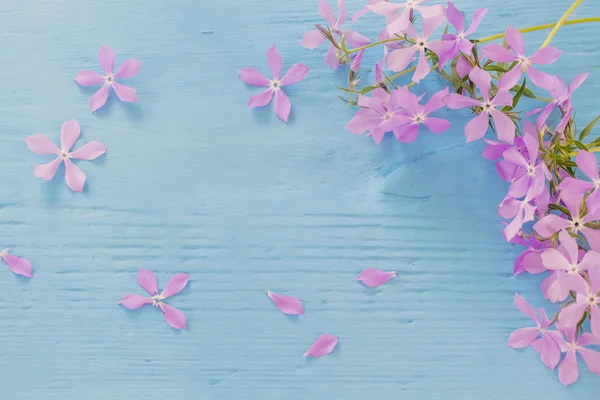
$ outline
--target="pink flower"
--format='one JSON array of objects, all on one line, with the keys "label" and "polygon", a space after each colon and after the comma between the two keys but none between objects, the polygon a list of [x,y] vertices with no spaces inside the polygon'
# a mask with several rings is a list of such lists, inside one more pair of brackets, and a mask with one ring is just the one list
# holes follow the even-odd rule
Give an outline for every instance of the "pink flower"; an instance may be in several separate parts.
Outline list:
[{"label": "pink flower", "polygon": [[293,315],[300,315],[304,314],[304,312],[302,304],[298,298],[292,296],[288,296],[275,293],[268,290],[267,294],[269,297],[279,310],[286,314]]},{"label": "pink flower", "polygon": [[600,175],[598,169],[598,163],[594,154],[580,149],[576,158],[577,167],[593,182],[589,182],[574,178],[569,176],[562,181],[557,188],[563,191],[575,195],[584,194],[591,190],[592,192],[587,198],[587,203],[590,208],[590,213],[596,213],[600,208]]},{"label": "pink flower", "polygon": [[561,325],[568,328],[575,327],[583,317],[586,312],[589,314],[592,333],[596,336],[600,338],[600,311],[599,307],[600,303],[600,254],[596,253],[593,262],[591,260],[587,269],[587,275],[589,283],[578,273],[564,276],[561,283],[568,289],[576,293],[576,302],[568,305],[560,311],[558,318]]},{"label": "pink flower", "polygon": [[575,328],[560,328],[566,339],[560,343],[561,351],[566,354],[558,368],[560,382],[564,385],[567,386],[577,381],[579,376],[579,369],[577,359],[577,352],[581,355],[585,363],[591,372],[600,376],[600,353],[594,350],[589,349],[584,346],[593,345],[600,345],[600,339],[589,333],[585,332],[578,338]]},{"label": "pink flower", "polygon": [[546,73],[537,70],[530,66],[533,64],[550,64],[555,62],[560,57],[561,51],[552,47],[545,47],[538,50],[532,55],[528,57],[525,56],[524,44],[522,34],[516,28],[509,26],[506,31],[505,36],[506,41],[512,51],[498,44],[491,44],[482,48],[483,55],[496,62],[518,63],[512,69],[502,75],[498,83],[498,86],[507,90],[513,87],[519,82],[524,69],[531,80],[536,86],[544,88],[550,88],[553,82],[553,77]]},{"label": "pink flower", "polygon": [[356,280],[362,282],[366,286],[372,288],[377,287],[385,283],[396,276],[398,274],[394,271],[384,271],[372,268],[366,268],[359,274]]},{"label": "pink flower", "polygon": [[52,179],[61,163],[64,162],[65,166],[65,180],[70,189],[77,192],[82,192],[86,179],[85,175],[70,159],[89,160],[93,160],[100,156],[106,152],[106,147],[102,144],[98,142],[90,142],[70,153],[70,151],[80,135],[80,126],[76,120],[71,120],[62,124],[60,140],[61,145],[60,149],[51,141],[46,136],[39,134],[30,136],[25,139],[29,149],[36,154],[53,155],[59,156],[49,163],[41,165],[37,165],[34,169],[35,176],[48,180]]},{"label": "pink flower", "polygon": [[330,354],[334,350],[340,337],[328,334],[324,334],[319,336],[307,351],[304,355],[304,357],[321,357]]},{"label": "pink flower", "polygon": [[403,110],[402,114],[397,115],[393,117],[393,123],[396,127],[394,131],[398,141],[408,143],[413,142],[416,138],[418,134],[419,126],[423,124],[432,132],[438,134],[443,132],[450,128],[450,121],[434,117],[430,117],[430,114],[444,107],[445,105],[444,99],[448,94],[448,87],[432,95],[425,105],[419,104],[419,99],[415,94],[408,91],[399,98],[399,103]]},{"label": "pink flower", "polygon": [[[424,19],[433,18],[439,16],[443,16],[444,10],[443,5],[438,5],[424,6],[420,4],[428,2],[430,0],[408,0],[404,3],[394,3],[383,1],[375,2],[366,7],[377,14],[386,16],[388,25],[386,29],[388,33],[392,35],[406,31],[407,27],[411,24],[410,21],[414,11],[419,12]],[[397,12],[403,10],[401,14]]]},{"label": "pink flower", "polygon": [[189,279],[189,275],[184,273],[177,273],[169,280],[162,293],[158,294],[158,286],[156,277],[154,273],[145,269],[140,269],[137,278],[138,284],[152,296],[150,298],[135,294],[126,294],[118,303],[130,309],[137,309],[146,305],[150,305],[160,308],[167,323],[172,327],[178,329],[187,329],[186,322],[186,317],[183,312],[163,302],[167,298],[179,293],[184,289],[187,284]]},{"label": "pink flower", "polygon": [[530,236],[527,241],[518,235],[517,235],[509,242],[519,244],[528,248],[520,254],[515,260],[514,265],[514,274],[515,276],[521,273],[527,272],[531,274],[539,274],[548,270],[544,267],[541,255],[542,251],[550,247],[552,242],[548,241],[538,241],[534,236]]},{"label": "pink flower", "polygon": [[510,144],[514,144],[515,134],[515,127],[513,121],[505,114],[495,107],[512,105],[512,96],[506,91],[499,90],[494,97],[490,99],[491,75],[477,66],[471,72],[469,76],[479,90],[482,96],[482,100],[475,99],[454,93],[451,94],[446,97],[446,103],[450,109],[458,109],[468,107],[483,107],[482,111],[465,126],[465,134],[468,143],[482,138],[488,129],[490,115],[493,119],[496,127],[496,131],[499,139]]},{"label": "pink flower", "polygon": [[104,76],[90,70],[83,70],[79,72],[74,81],[83,86],[87,86],[104,85],[90,98],[89,105],[92,113],[104,106],[109,95],[110,87],[112,87],[115,93],[120,100],[126,102],[137,102],[136,92],[133,88],[117,83],[115,79],[129,78],[138,74],[141,64],[140,60],[132,59],[126,59],[117,69],[114,73],[115,51],[104,44],[99,50],[98,57],[101,66],[105,74]]},{"label": "pink flower", "polygon": [[[468,54],[472,52],[473,44],[467,37],[475,33],[480,23],[486,14],[488,9],[478,9],[475,11],[471,25],[468,29],[465,29],[465,21],[463,13],[457,9],[449,0],[446,12],[447,18],[451,25],[456,29],[457,33],[455,34],[443,34],[441,39],[452,43],[451,49],[441,56],[439,62],[440,66],[443,67],[446,62],[455,58],[460,53]],[[460,57],[466,62],[462,56]],[[463,78],[466,74],[460,77]]]},{"label": "pink flower", "polygon": [[439,56],[443,54],[448,50],[449,44],[440,40],[436,41],[429,41],[429,37],[442,23],[446,18],[442,15],[439,16],[423,20],[423,34],[419,35],[412,24],[410,22],[405,30],[407,35],[415,41],[415,44],[408,47],[401,48],[393,51],[387,56],[389,68],[393,71],[402,71],[409,65],[418,51],[419,55],[419,60],[414,74],[412,80],[417,83],[430,73],[430,67],[424,50],[429,49]]},{"label": "pink flower", "polygon": [[287,123],[291,108],[291,102],[282,90],[283,86],[294,84],[305,79],[309,71],[309,67],[301,63],[294,64],[281,79],[282,59],[274,45],[267,50],[267,60],[273,75],[273,79],[269,80],[257,70],[253,68],[245,68],[239,71],[240,77],[244,82],[250,85],[268,87],[268,89],[257,95],[251,96],[248,103],[248,108],[261,107],[269,104],[274,96],[274,109],[279,118]]},{"label": "pink flower", "polygon": [[[347,16],[345,2],[345,0],[338,0],[339,16],[336,21],[334,13],[332,8],[326,0],[320,0],[319,7],[319,13],[329,24],[331,31],[347,43],[354,47],[360,47],[370,43],[370,39],[356,32],[348,30],[342,30],[342,26],[346,20]],[[308,49],[314,49],[320,46],[326,40],[322,33],[318,30],[312,30],[305,33],[301,41],[301,45]],[[327,65],[334,69],[339,68],[339,63],[336,52],[336,48],[330,42],[325,58]]]},{"label": "pink flower", "polygon": [[32,265],[28,260],[14,256],[8,253],[12,249],[6,249],[0,252],[0,258],[2,258],[12,272],[16,274],[24,276],[30,278],[32,277]]},{"label": "pink flower", "polygon": [[526,195],[524,199],[518,200],[508,196],[503,200],[499,206],[499,210],[498,211],[500,216],[505,219],[513,219],[505,228],[504,233],[505,240],[509,241],[512,240],[526,222],[534,220],[536,208],[537,207],[529,203],[534,199],[532,199]]},{"label": "pink flower", "polygon": [[521,312],[530,317],[536,326],[517,329],[510,334],[508,341],[508,346],[515,348],[525,348],[531,346],[535,343],[538,348],[543,363],[550,369],[554,369],[559,362],[561,354],[559,344],[562,340],[562,336],[559,332],[547,329],[553,324],[549,321],[544,308],[539,308],[540,318],[538,320],[538,315],[533,307],[519,295],[515,294],[514,304]]}]

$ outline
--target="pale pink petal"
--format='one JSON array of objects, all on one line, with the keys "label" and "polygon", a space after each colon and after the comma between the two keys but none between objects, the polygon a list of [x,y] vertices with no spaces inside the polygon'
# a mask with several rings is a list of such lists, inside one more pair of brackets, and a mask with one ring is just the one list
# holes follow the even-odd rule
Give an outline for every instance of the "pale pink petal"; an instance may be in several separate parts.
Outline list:
[{"label": "pale pink petal", "polygon": [[594,305],[590,307],[590,322],[591,330],[595,337],[600,338],[600,310],[597,305]]},{"label": "pale pink petal", "polygon": [[336,346],[338,342],[338,336],[327,334],[323,334],[317,338],[310,348],[304,353],[304,357],[321,357],[330,354]]},{"label": "pale pink petal", "polygon": [[509,92],[500,90],[495,96],[493,100],[493,104],[496,106],[508,106],[512,105],[513,96],[512,96]]},{"label": "pale pink petal", "polygon": [[472,98],[461,95],[456,93],[452,93],[445,97],[444,100],[447,106],[451,109],[459,109],[468,107],[472,107],[481,105],[480,101]]},{"label": "pale pink petal", "polygon": [[520,56],[524,56],[524,44],[522,35],[519,30],[511,26],[509,26],[506,31],[505,35],[505,39],[507,43],[516,54]]},{"label": "pale pink petal", "polygon": [[554,270],[568,270],[570,267],[570,262],[566,259],[562,253],[555,249],[546,249],[541,255],[542,261],[544,265],[547,269]]},{"label": "pale pink petal", "polygon": [[596,345],[596,346],[600,345],[600,338],[588,332],[583,332],[578,339],[578,342],[580,346]]},{"label": "pale pink petal", "polygon": [[404,11],[397,17],[390,22],[386,28],[386,32],[390,35],[399,34],[403,32],[408,34],[410,37],[415,38],[418,36],[410,20],[410,12],[408,9],[404,9]]},{"label": "pale pink petal", "polygon": [[69,120],[71,121],[64,122],[61,127],[60,140],[61,146],[61,150],[67,152],[72,148],[74,144],[80,136],[80,126],[76,120]]},{"label": "pale pink petal", "polygon": [[392,3],[385,1],[379,1],[372,4],[367,5],[366,8],[377,14],[386,16],[395,13],[401,9],[406,6],[403,4]]},{"label": "pale pink petal", "polygon": [[84,173],[74,164],[68,159],[65,159],[65,180],[70,189],[77,192],[82,192],[85,184],[86,177]]},{"label": "pale pink petal", "polygon": [[161,298],[167,298],[179,293],[185,288],[189,280],[189,274],[181,273],[177,273],[172,277],[165,286],[161,294]]},{"label": "pale pink petal", "polygon": [[394,129],[393,132],[396,138],[399,142],[406,143],[412,143],[417,138],[418,132],[418,124],[413,124],[407,125],[400,126]]},{"label": "pale pink petal", "polygon": [[450,128],[451,125],[449,121],[444,119],[432,117],[428,117],[423,122],[431,132],[438,134],[443,132]]},{"label": "pale pink petal", "polygon": [[522,68],[520,64],[518,64],[507,72],[503,74],[500,78],[498,82],[498,89],[503,91],[507,91],[514,87],[519,81],[521,77],[522,73]]},{"label": "pale pink petal", "polygon": [[564,229],[570,226],[570,221],[553,214],[549,214],[537,222],[532,228],[541,236],[545,238],[551,236],[560,230]]},{"label": "pale pink petal", "polygon": [[576,326],[581,319],[587,307],[587,303],[573,303],[562,309],[559,314],[559,321],[563,327],[572,327]]},{"label": "pale pink petal", "polygon": [[40,134],[35,134],[37,135],[32,135],[25,138],[25,141],[29,149],[33,152],[37,154],[60,154],[60,151],[56,145],[49,139],[45,136]]},{"label": "pale pink petal", "polygon": [[345,0],[337,0],[338,5],[339,15],[337,20],[335,24],[336,27],[339,28],[344,24],[347,18],[347,12],[346,7]]},{"label": "pale pink petal", "polygon": [[582,357],[589,370],[596,375],[600,375],[600,353],[597,351],[585,348],[579,348],[578,350]]},{"label": "pale pink petal", "polygon": [[[444,14],[445,10],[443,6],[440,4],[436,4],[438,5],[424,6],[420,6],[412,7],[416,10],[421,13],[422,16],[424,20],[431,19],[438,16],[444,16],[441,14]],[[434,28],[431,32],[433,32]],[[426,36],[430,36],[430,33],[429,35]]]},{"label": "pale pink petal", "polygon": [[115,78],[129,78],[137,75],[140,69],[141,65],[141,61],[134,59],[127,59],[120,65],[114,75]]},{"label": "pale pink petal", "polygon": [[570,263],[576,264],[578,260],[578,245],[576,239],[571,236],[565,229],[559,233],[559,238],[560,242],[564,248],[567,253]]},{"label": "pale pink petal", "polygon": [[282,90],[277,90],[275,93],[274,106],[274,110],[278,117],[287,123],[291,108],[291,102]]},{"label": "pale pink petal", "polygon": [[587,296],[590,291],[589,285],[585,279],[578,273],[577,274],[561,272],[558,276],[561,283],[567,290],[573,291],[580,295]]},{"label": "pale pink petal", "polygon": [[423,108],[423,112],[427,115],[444,107],[446,104],[445,100],[449,92],[447,87],[433,94],[427,102]]},{"label": "pale pink petal", "polygon": [[118,303],[130,309],[137,309],[142,307],[153,303],[153,299],[149,298],[136,294],[126,294]]},{"label": "pale pink petal", "polygon": [[410,46],[412,47],[403,48],[392,51],[388,56],[388,65],[391,70],[396,72],[404,70],[412,60],[418,49],[416,46]]},{"label": "pale pink petal", "polygon": [[598,166],[598,162],[594,154],[580,149],[577,155],[576,160],[577,165],[585,175],[589,178],[594,181],[600,179],[599,175]]},{"label": "pale pink petal", "polygon": [[100,49],[98,54],[98,58],[101,66],[106,74],[107,75],[111,74],[113,70],[114,66],[115,58],[115,52],[110,48],[105,45],[103,45]]},{"label": "pale pink petal", "polygon": [[422,79],[428,75],[430,71],[430,67],[424,49],[421,49],[417,67],[414,74],[413,73],[412,82],[419,83]]},{"label": "pale pink petal", "polygon": [[370,38],[367,37],[359,33],[354,31],[351,31],[346,33],[346,42],[352,46],[355,47],[361,47],[366,45],[370,43],[371,42]]},{"label": "pale pink petal", "polygon": [[311,30],[306,32],[303,36],[300,44],[305,48],[310,49],[314,49],[320,46],[327,39],[323,35],[319,30]]},{"label": "pale pink petal", "polygon": [[515,307],[521,312],[529,316],[537,325],[539,322],[538,317],[534,307],[524,299],[518,294],[515,294],[514,303]]},{"label": "pale pink petal", "polygon": [[32,276],[32,265],[28,260],[11,255],[5,252],[1,252],[0,254],[4,260],[11,271],[16,274],[31,278]]},{"label": "pale pink petal", "polygon": [[335,24],[335,17],[334,12],[330,4],[325,0],[320,0],[318,10],[320,14],[329,24],[332,28]]},{"label": "pale pink petal", "polygon": [[484,56],[496,62],[513,62],[518,58],[514,54],[504,47],[499,44],[494,43],[486,46],[482,47],[481,51]]},{"label": "pale pink petal", "polygon": [[553,47],[546,47],[538,50],[532,55],[528,58],[531,63],[536,64],[549,64],[553,63],[559,59],[562,51]]},{"label": "pale pink petal", "polygon": [[185,314],[181,311],[169,305],[164,303],[160,303],[160,307],[163,313],[165,319],[168,324],[172,327],[176,329],[187,329],[186,322],[186,318]]},{"label": "pale pink petal", "polygon": [[465,58],[461,55],[458,59],[456,66],[456,70],[461,79],[462,79],[471,72],[472,68],[473,68]]},{"label": "pale pink petal", "polygon": [[575,350],[570,349],[566,354],[558,369],[560,382],[564,385],[567,386],[577,381],[579,376],[579,371],[576,356]]},{"label": "pale pink petal", "polygon": [[63,160],[62,156],[57,158],[50,162],[46,164],[38,165],[34,167],[34,175],[39,178],[43,178],[45,180],[49,180],[53,178],[55,174],[57,169]]},{"label": "pale pink petal", "polygon": [[297,63],[292,66],[280,80],[280,86],[294,84],[305,79],[309,71],[309,67],[301,63]]},{"label": "pale pink petal", "polygon": [[328,66],[335,70],[339,69],[339,61],[337,55],[337,51],[335,47],[331,44],[330,43],[327,51],[325,55],[325,61]]},{"label": "pale pink petal", "polygon": [[542,362],[550,369],[553,371],[559,362],[561,357],[561,352],[559,347],[557,343],[548,335],[543,335],[541,342],[541,347],[539,352],[541,357]]},{"label": "pale pink petal", "polygon": [[515,136],[515,132],[516,128],[513,122],[507,115],[500,111],[496,109],[491,110],[492,117],[494,121],[497,135],[499,139],[507,143],[512,144],[514,143]]},{"label": "pale pink petal", "polygon": [[91,86],[103,84],[105,81],[105,77],[93,71],[89,70],[83,70],[79,71],[75,79],[75,82],[82,86]]},{"label": "pale pink petal", "polygon": [[158,293],[158,288],[157,279],[155,275],[152,271],[146,269],[140,268],[137,276],[137,280],[138,284],[152,296],[156,296]]},{"label": "pale pink petal", "polygon": [[554,79],[552,75],[538,70],[530,66],[527,66],[526,71],[531,81],[535,85],[541,88],[548,90],[552,87]]},{"label": "pale pink petal", "polygon": [[356,279],[357,281],[361,281],[364,285],[372,288],[377,287],[385,283],[397,275],[396,271],[384,271],[376,269],[370,268],[366,268],[360,273]]},{"label": "pale pink petal", "polygon": [[95,93],[91,97],[89,101],[89,106],[92,112],[94,112],[104,106],[108,98],[110,85],[105,85]]},{"label": "pale pink petal", "polygon": [[279,310],[286,314],[293,315],[300,315],[304,314],[303,306],[301,302],[298,298],[291,296],[281,295],[267,290],[267,294],[269,297]]},{"label": "pale pink petal", "polygon": [[245,68],[237,72],[242,80],[242,81],[248,84],[256,86],[269,86],[271,81],[264,76],[264,75],[257,70],[253,68]]},{"label": "pale pink petal", "polygon": [[600,253],[589,249],[585,255],[579,265],[579,269],[587,270],[587,273],[592,291],[596,293],[600,291]]},{"label": "pale pink petal", "polygon": [[480,139],[485,135],[488,129],[489,123],[489,113],[482,112],[470,121],[469,121],[465,127],[465,134],[467,143]]},{"label": "pale pink petal", "polygon": [[94,141],[86,144],[85,145],[69,154],[69,157],[75,159],[88,160],[92,160],[97,158],[106,152],[106,147],[102,144],[98,142]]},{"label": "pale pink petal", "polygon": [[124,85],[118,83],[113,81],[112,86],[115,93],[120,100],[124,102],[137,102],[138,100],[136,96],[136,91],[134,88]]},{"label": "pale pink petal", "polygon": [[512,332],[508,340],[507,345],[514,348],[524,348],[529,346],[538,338],[539,334],[539,329],[534,327],[527,327],[518,329]]},{"label": "pale pink petal", "polygon": [[270,103],[274,93],[272,89],[266,89],[268,90],[262,92],[257,95],[254,95],[249,98],[248,105],[249,108],[260,107],[264,106]]},{"label": "pale pink petal", "polygon": [[591,182],[584,181],[571,177],[567,177],[559,184],[558,188],[563,191],[573,194],[584,194],[590,190],[594,189],[595,185]]},{"label": "pale pink petal", "polygon": [[484,100],[489,99],[489,92],[491,85],[491,75],[487,72],[478,67],[476,67],[470,72],[469,76],[481,93],[484,99]]},{"label": "pale pink petal", "polygon": [[479,26],[480,23],[485,16],[488,10],[486,9],[477,9],[474,13],[471,23],[471,26],[464,32],[466,36],[470,35],[476,31]]},{"label": "pale pink petal", "polygon": [[271,70],[275,79],[279,79],[281,73],[282,67],[282,58],[278,52],[275,46],[271,46],[267,51],[267,60]]}]

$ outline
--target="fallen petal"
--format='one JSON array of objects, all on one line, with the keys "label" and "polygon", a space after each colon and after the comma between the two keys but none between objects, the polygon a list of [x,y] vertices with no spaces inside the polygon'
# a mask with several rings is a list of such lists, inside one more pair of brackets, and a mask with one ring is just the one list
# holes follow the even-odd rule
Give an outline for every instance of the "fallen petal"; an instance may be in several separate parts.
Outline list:
[{"label": "fallen petal", "polygon": [[384,271],[372,268],[366,268],[359,274],[356,280],[361,281],[364,285],[372,288],[377,287],[385,283],[397,275],[396,271]]},{"label": "fallen petal", "polygon": [[324,334],[319,336],[312,345],[303,356],[306,357],[321,357],[329,354],[333,351],[336,346],[338,342],[338,336],[334,336],[329,334]]},{"label": "fallen petal", "polygon": [[0,253],[11,271],[16,274],[31,278],[32,276],[32,268],[31,264],[28,260],[11,255],[5,252]]},{"label": "fallen petal", "polygon": [[153,303],[153,299],[136,294],[126,294],[118,303],[130,309],[137,309],[142,307]]},{"label": "fallen petal", "polygon": [[300,315],[304,314],[303,306],[301,302],[298,298],[291,296],[282,295],[272,292],[268,290],[267,294],[279,310],[286,314],[293,315]]},{"label": "fallen petal", "polygon": [[163,313],[165,319],[168,324],[172,327],[178,329],[187,329],[186,322],[186,318],[185,314],[181,311],[169,305],[164,303],[160,303],[160,307]]},{"label": "fallen petal", "polygon": [[189,278],[189,274],[181,273],[177,273],[170,279],[164,288],[161,294],[161,298],[167,298],[172,296],[180,292],[184,289],[188,282]]}]

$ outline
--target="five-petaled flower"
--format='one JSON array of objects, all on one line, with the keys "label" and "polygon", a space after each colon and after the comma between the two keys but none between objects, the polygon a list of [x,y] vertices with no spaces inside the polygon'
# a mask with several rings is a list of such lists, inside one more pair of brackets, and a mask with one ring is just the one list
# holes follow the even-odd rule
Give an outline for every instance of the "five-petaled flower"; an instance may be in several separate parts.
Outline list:
[{"label": "five-petaled flower", "polygon": [[36,154],[53,155],[57,155],[57,158],[47,164],[37,165],[34,169],[35,176],[48,180],[52,179],[61,163],[65,163],[65,180],[70,189],[77,192],[82,192],[85,184],[86,178],[85,174],[71,161],[72,159],[87,160],[94,160],[106,152],[106,148],[103,144],[94,141],[86,144],[73,152],[70,151],[80,135],[80,126],[76,120],[71,120],[62,124],[61,130],[60,141],[61,145],[60,149],[44,135],[38,134],[30,136],[25,139],[29,149]]},{"label": "five-petaled flower", "polygon": [[90,70],[83,70],[79,72],[74,81],[83,86],[90,86],[103,85],[90,99],[89,106],[93,113],[105,105],[109,95],[111,86],[115,93],[120,100],[126,102],[138,102],[135,89],[116,82],[117,79],[134,77],[139,71],[141,64],[140,60],[132,59],[126,59],[117,69],[113,74],[115,59],[115,51],[104,44],[99,50],[98,57],[101,66],[105,74],[104,76]]},{"label": "five-petaled flower", "polygon": [[[430,0],[408,0],[404,3],[393,3],[385,1],[373,2],[366,7],[377,14],[387,16],[386,20],[387,24],[386,31],[392,35],[406,31],[407,27],[411,24],[411,18],[415,11],[419,12],[423,19],[433,18],[439,16],[443,16],[444,10],[443,6],[439,4],[427,6],[428,5],[420,5]],[[399,13],[400,9],[403,12]]]},{"label": "five-petaled flower", "polygon": [[250,85],[268,87],[268,89],[257,95],[251,96],[248,103],[248,108],[261,107],[269,104],[274,96],[274,112],[285,122],[287,122],[291,109],[291,102],[282,90],[283,86],[290,85],[303,80],[307,75],[309,71],[309,67],[301,63],[293,64],[284,76],[280,78],[282,67],[282,59],[274,45],[267,50],[267,60],[274,77],[271,81],[254,68],[244,68],[238,72],[242,81]]},{"label": "five-petaled flower", "polygon": [[155,307],[160,308],[167,323],[172,327],[178,329],[187,329],[186,322],[186,317],[183,312],[165,303],[165,299],[181,292],[187,284],[189,279],[189,275],[184,273],[176,273],[168,282],[161,293],[159,295],[157,280],[155,274],[151,271],[140,268],[137,278],[138,284],[152,296],[150,298],[136,294],[126,294],[118,303],[130,309],[137,309],[147,305],[151,305]]}]

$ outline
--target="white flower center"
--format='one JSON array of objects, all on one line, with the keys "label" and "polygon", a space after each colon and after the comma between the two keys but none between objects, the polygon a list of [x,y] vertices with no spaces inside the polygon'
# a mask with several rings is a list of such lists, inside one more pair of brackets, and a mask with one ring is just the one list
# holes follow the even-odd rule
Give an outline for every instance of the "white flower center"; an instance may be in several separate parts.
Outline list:
[{"label": "white flower center", "polygon": [[111,74],[110,74],[106,76],[106,84],[111,85],[114,81],[114,76]]},{"label": "white flower center", "polygon": [[581,226],[582,225],[580,220],[578,218],[577,220],[573,220],[571,224],[571,229],[573,233],[577,233]]},{"label": "white flower center", "polygon": [[69,158],[69,153],[67,151],[61,150],[60,155],[60,157],[64,159],[65,160]]},{"label": "white flower center", "polygon": [[571,264],[568,271],[566,272],[569,274],[577,274],[578,272],[578,265],[576,264]]},{"label": "white flower center", "polygon": [[416,41],[416,45],[421,49],[423,49],[427,47],[427,41],[423,38],[418,38]]},{"label": "white flower center", "polygon": [[490,100],[486,100],[488,101],[483,102],[483,110],[484,112],[491,113],[491,111],[494,107],[494,106]]},{"label": "white flower center", "polygon": [[535,166],[529,165],[528,164],[527,171],[527,175],[531,177],[534,177],[536,174],[536,170]]},{"label": "white flower center", "polygon": [[158,295],[153,296],[153,306],[157,307],[161,304],[164,299],[160,294],[156,294]]},{"label": "white flower center", "polygon": [[412,118],[415,124],[420,124],[424,122],[426,118],[426,117],[422,112],[412,117]]},{"label": "white flower center", "polygon": [[274,78],[271,82],[270,80],[270,88],[274,90],[279,90],[281,86],[281,84],[279,80],[275,79]]}]

